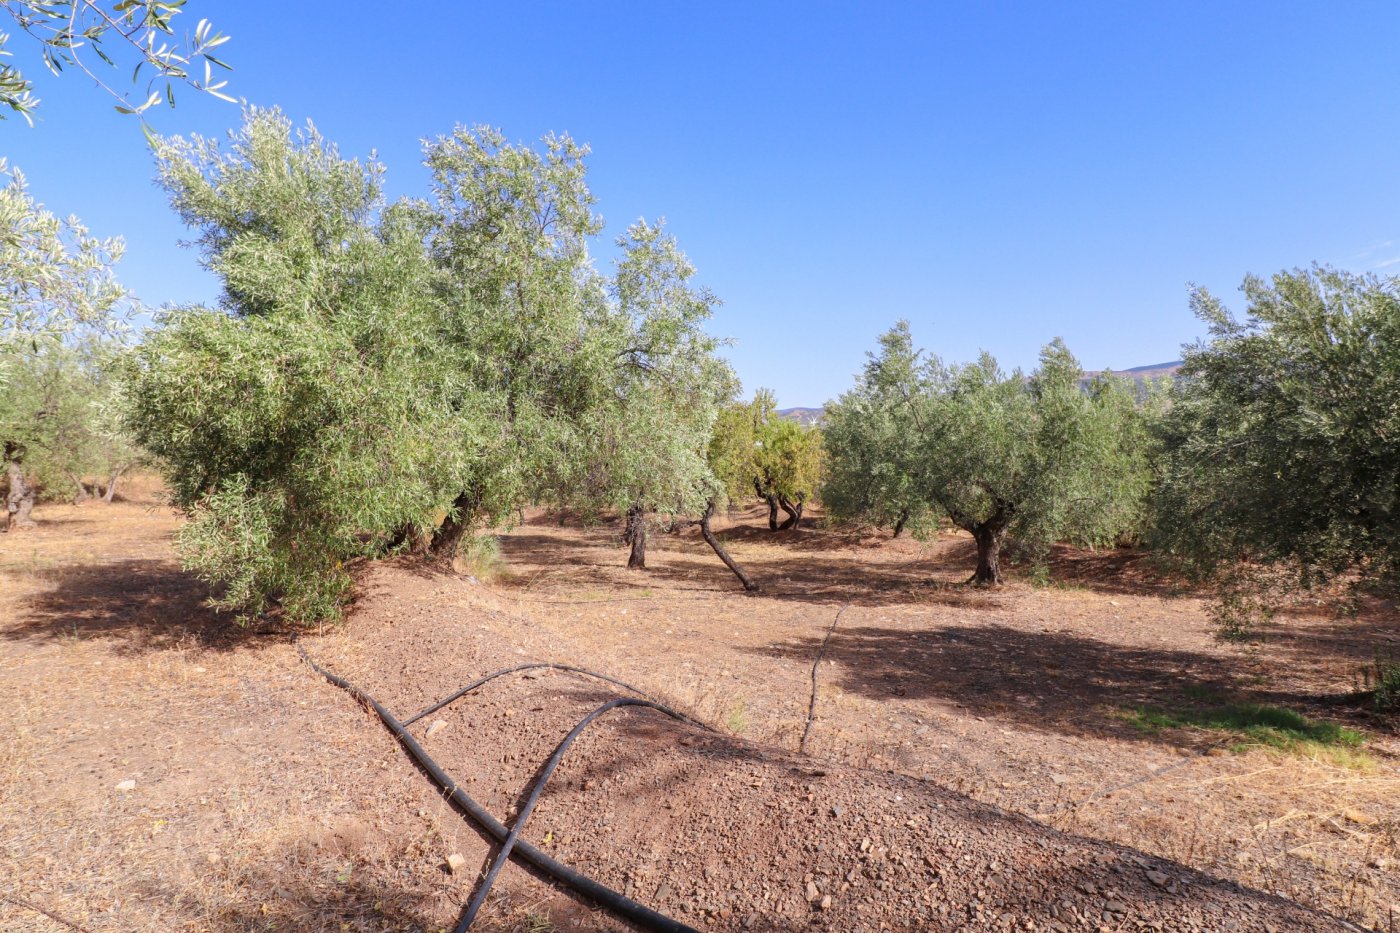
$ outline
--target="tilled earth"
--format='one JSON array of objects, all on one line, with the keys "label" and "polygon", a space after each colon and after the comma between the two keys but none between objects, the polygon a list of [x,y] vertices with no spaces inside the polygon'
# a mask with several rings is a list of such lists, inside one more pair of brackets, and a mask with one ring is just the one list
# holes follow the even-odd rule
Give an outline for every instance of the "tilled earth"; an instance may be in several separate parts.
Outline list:
[{"label": "tilled earth", "polygon": [[[675,722],[653,711],[626,708],[597,723],[571,750],[535,813],[527,835],[556,858],[696,928],[723,930],[929,930],[933,929],[1288,930],[1346,929],[1335,919],[1131,850],[1066,834],[916,779],[828,763]],[[332,636],[303,642],[321,661],[405,716],[481,673],[531,660],[568,660],[569,646],[476,594],[465,581],[415,579],[411,584],[391,571],[376,574],[352,626]],[[618,691],[569,672],[529,672],[496,680],[414,726],[420,736],[439,722],[425,746],[475,798],[497,814],[511,814],[539,766],[573,724]]]},{"label": "tilled earth", "polygon": [[[515,578],[492,586],[388,564],[371,569],[347,625],[299,639],[324,664],[370,691],[402,717],[489,670],[535,660],[582,664],[630,681],[715,728],[684,726],[650,710],[618,709],[593,726],[570,751],[524,834],[533,844],[641,902],[702,930],[1058,929],[1081,930],[1349,930],[1335,917],[1195,871],[1156,852],[1060,831],[991,801],[955,792],[966,771],[920,778],[939,755],[958,754],[991,770],[1019,750],[1025,775],[1046,768],[1008,729],[1001,698],[980,695],[994,650],[944,669],[963,714],[938,719],[908,668],[956,641],[920,646],[886,636],[886,652],[859,649],[865,627],[918,633],[920,620],[882,621],[903,606],[873,585],[854,587],[818,560],[814,579],[782,572],[788,553],[768,559],[764,600],[735,596],[686,541],[658,551],[652,576],[615,575],[595,562],[616,558],[606,539],[568,530],[505,539]],[[172,564],[169,515],[136,504],[44,509],[41,529],[0,543],[0,930],[267,930],[432,931],[451,929],[493,847],[445,801],[376,718],[300,662],[290,632],[235,628],[200,605],[206,593]],[[486,807],[508,822],[550,751],[576,721],[619,690],[577,674],[529,672],[498,679],[413,727],[428,749]],[[505,870],[476,929],[495,933],[622,930],[628,927],[514,864]],[[1043,730],[1064,786],[1091,779],[1068,766],[1072,745],[1107,762],[1087,731],[1071,736]],[[810,665],[840,607],[847,606],[819,671],[817,715],[806,755],[795,754],[810,695]],[[895,554],[865,584],[887,582],[921,554]],[[1149,761],[1235,761],[1182,755],[1138,743]],[[1131,769],[1120,761],[1104,767],[1110,786]],[[741,537],[732,543],[750,558],[764,555]]]},{"label": "tilled earth", "polygon": [[[564,526],[542,514],[501,539],[507,575],[492,589],[504,605],[568,640],[580,663],[599,663],[704,713],[706,720],[755,740],[866,768],[922,778],[1066,831],[1106,839],[1389,931],[1400,921],[1400,746],[1394,720],[1336,700],[1356,688],[1361,670],[1380,653],[1400,651],[1400,618],[1393,605],[1371,600],[1354,616],[1340,616],[1326,603],[1294,605],[1247,645],[1220,642],[1199,598],[1151,574],[1138,552],[1057,552],[1048,587],[1015,580],[992,593],[962,586],[974,558],[966,535],[925,542],[810,528],[796,534],[767,532],[761,513],[749,512],[721,524],[730,547],[764,588],[746,596],[693,532],[654,535],[647,573],[628,572],[614,529]],[[1319,748],[1281,754],[1234,734],[1198,728],[1142,728],[1141,711],[1177,711],[1228,704],[1278,707],[1364,731],[1364,749]],[[803,740],[817,654],[815,722]]]}]

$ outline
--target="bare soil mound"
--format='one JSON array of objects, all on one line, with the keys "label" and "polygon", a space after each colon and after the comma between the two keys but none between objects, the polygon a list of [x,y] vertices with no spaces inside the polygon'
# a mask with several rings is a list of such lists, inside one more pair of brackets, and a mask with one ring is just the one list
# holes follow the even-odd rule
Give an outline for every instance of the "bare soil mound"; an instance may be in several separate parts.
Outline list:
[{"label": "bare soil mound", "polygon": [[[819,531],[772,537],[752,515],[722,532],[765,584],[763,597],[744,596],[693,535],[657,536],[648,574],[628,573],[611,530],[571,528],[537,515],[501,543],[509,566],[496,586],[427,574],[409,565],[375,567],[346,626],[301,639],[319,658],[405,715],[486,671],[539,658],[596,668],[633,683],[721,731],[687,728],[645,710],[611,712],[572,749],[525,834],[532,843],[640,901],[704,930],[1055,929],[1342,930],[1341,920],[1297,906],[1298,900],[1383,930],[1392,890],[1395,761],[1382,734],[1371,732],[1372,772],[1254,751],[1206,756],[1195,733],[1138,734],[1118,717],[1119,696],[1160,706],[1207,683],[1260,702],[1338,691],[1363,649],[1394,630],[1393,612],[1346,625],[1305,617],[1248,653],[1216,645],[1192,601],[1142,592],[1136,581],[1086,565],[1083,589],[1011,587],[980,595],[944,583],[967,575],[960,540],[923,544]],[[41,508],[39,529],[0,538],[0,862],[0,931],[113,933],[285,931],[431,933],[451,929],[493,847],[446,802],[377,719],[300,662],[291,631],[239,627],[205,607],[206,589],[178,569],[168,539],[178,523],[151,488],[127,503]],[[508,822],[542,762],[571,725],[615,690],[573,675],[529,673],[499,680],[415,727],[433,753],[492,811]],[[626,929],[616,920],[512,864],[494,889],[476,933],[564,933]],[[810,758],[793,755],[807,714],[814,657],[841,606],[848,606],[821,663]]]},{"label": "bare soil mound", "polygon": [[[1067,834],[910,777],[835,765],[677,723],[649,710],[618,710],[594,726],[572,749],[536,811],[526,836],[555,857],[669,915],[700,928],[719,930],[942,930],[966,929],[1349,930],[1331,917],[1126,848]],[[405,716],[485,672],[530,660],[570,662],[570,647],[470,583],[381,566],[367,579],[367,592],[350,625],[332,635],[303,641],[318,659]],[[512,814],[531,785],[536,770],[575,722],[618,691],[568,672],[531,672],[496,680],[414,727],[419,736],[441,719],[425,746],[479,802],[503,818]],[[465,854],[469,861],[482,859],[488,851],[484,841]]]}]

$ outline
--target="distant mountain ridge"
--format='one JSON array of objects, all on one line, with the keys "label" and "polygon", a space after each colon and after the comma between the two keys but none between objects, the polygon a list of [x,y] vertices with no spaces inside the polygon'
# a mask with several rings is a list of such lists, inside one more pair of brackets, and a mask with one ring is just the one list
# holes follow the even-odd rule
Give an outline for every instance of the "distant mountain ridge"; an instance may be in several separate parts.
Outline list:
[{"label": "distant mountain ridge", "polygon": [[[1181,360],[1145,365],[1119,370],[1107,370],[1111,374],[1130,378],[1141,385],[1145,380],[1174,376],[1183,364]],[[795,421],[804,426],[819,425],[824,417],[825,407],[793,407],[775,410],[779,416]],[[1106,371],[1084,371],[1082,380],[1086,381]]]},{"label": "distant mountain ridge", "polygon": [[825,413],[825,407],[810,408],[806,407],[796,407],[776,410],[776,414],[784,418],[795,421],[804,426],[819,424]]},{"label": "distant mountain ridge", "polygon": [[[1175,375],[1184,363],[1180,360],[1140,366],[1122,370],[1108,370],[1111,374],[1130,377],[1138,381],[1150,378],[1158,378]],[[1103,371],[1086,371],[1084,376],[1089,377],[1097,375]]]}]

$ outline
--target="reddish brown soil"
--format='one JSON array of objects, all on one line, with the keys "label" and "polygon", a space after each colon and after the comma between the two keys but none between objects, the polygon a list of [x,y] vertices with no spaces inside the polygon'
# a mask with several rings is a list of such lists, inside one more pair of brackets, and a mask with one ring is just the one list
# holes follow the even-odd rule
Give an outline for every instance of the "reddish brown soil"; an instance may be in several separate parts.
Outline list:
[{"label": "reddish brown soil", "polygon": [[[1249,646],[1219,642],[1200,600],[1153,576],[1141,554],[1058,552],[1047,588],[1014,583],[992,593],[961,586],[974,563],[971,542],[961,535],[926,543],[818,530],[774,535],[755,511],[739,517],[723,537],[766,587],[759,597],[745,597],[707,549],[690,533],[655,540],[647,574],[627,572],[612,528],[563,528],[544,515],[502,539],[507,576],[498,587],[506,604],[571,641],[579,658],[619,671],[756,740],[796,749],[807,717],[813,661],[837,614],[842,615],[824,653],[809,752],[829,759],[927,779],[1053,826],[1121,843],[1388,930],[1400,911],[1400,748],[1394,723],[1332,702],[1355,687],[1359,669],[1388,646],[1400,646],[1400,622],[1392,605],[1368,604],[1356,618],[1339,618],[1322,607],[1294,607]],[[1366,757],[1279,755],[1263,748],[1229,753],[1239,738],[1198,730],[1141,731],[1130,721],[1133,708],[1177,709],[1203,703],[1244,702],[1277,705],[1365,730]]]},{"label": "reddish brown soil", "polygon": [[[504,540],[507,575],[489,586],[394,565],[373,568],[347,625],[302,640],[321,659],[403,714],[489,669],[535,659],[584,664],[627,679],[719,728],[682,727],[647,710],[617,710],[579,740],[557,775],[525,835],[562,860],[702,929],[1288,929],[1344,929],[1339,920],[1171,862],[1174,828],[1196,820],[1197,836],[1237,836],[1261,813],[1305,804],[1288,831],[1324,817],[1351,834],[1383,839],[1387,758],[1365,773],[1269,755],[1182,756],[1205,737],[1138,735],[1107,708],[1201,685],[1293,695],[1336,691],[1347,639],[1312,621],[1318,644],[1277,640],[1251,654],[1215,645],[1192,601],[1156,595],[1120,569],[1104,591],[1011,588],[989,595],[929,583],[960,576],[961,544],[875,543],[821,532],[775,539],[755,526],[731,529],[730,542],[768,586],[760,598],[737,595],[720,566],[686,535],[654,543],[651,573],[629,574],[605,530],[564,529],[538,519]],[[170,516],[135,504],[44,509],[44,528],[0,542],[0,824],[0,930],[65,930],[18,899],[92,930],[449,930],[490,848],[449,808],[374,717],[303,666],[287,634],[235,628],[200,606],[205,593],[170,561]],[[506,818],[555,743],[582,714],[616,691],[572,674],[506,677],[447,709],[427,747],[488,808]],[[622,926],[512,865],[499,882],[481,930],[622,930]],[[808,758],[793,753],[807,715],[812,659],[840,607],[847,607],[826,649]],[[1120,840],[1161,821],[1160,845],[1121,846],[1084,835]],[[1184,766],[1128,791],[1110,787],[1178,762]],[[1375,902],[1395,891],[1368,876],[1353,886]],[[1290,781],[1283,789],[1249,776],[1272,769]],[[467,868],[448,875],[442,861],[456,851]],[[1253,865],[1220,860],[1237,879]],[[1304,773],[1336,782],[1308,791]],[[1204,864],[1204,842],[1180,857]],[[1337,913],[1341,895],[1313,900]],[[1332,876],[1311,874],[1326,894]]]}]

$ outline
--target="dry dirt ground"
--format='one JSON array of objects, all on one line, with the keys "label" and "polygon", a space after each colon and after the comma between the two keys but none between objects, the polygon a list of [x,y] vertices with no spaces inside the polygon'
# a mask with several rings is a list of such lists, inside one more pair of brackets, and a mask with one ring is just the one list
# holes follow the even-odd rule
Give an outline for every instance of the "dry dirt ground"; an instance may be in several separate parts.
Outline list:
[{"label": "dry dirt ground", "polygon": [[[1355,621],[1299,612],[1247,649],[1216,643],[1199,604],[1154,582],[1127,556],[1059,555],[1055,586],[966,591],[967,541],[921,543],[813,530],[772,536],[753,513],[738,517],[724,535],[766,590],[746,597],[693,533],[654,538],[648,573],[627,572],[612,530],[565,527],[540,514],[503,538],[497,579],[482,583],[386,564],[366,573],[356,609],[342,628],[304,636],[302,646],[404,715],[485,671],[533,659],[579,664],[622,678],[711,725],[713,732],[679,725],[646,710],[618,710],[587,732],[565,760],[525,835],[558,858],[701,930],[1031,929],[1344,930],[1340,917],[1390,932],[1400,918],[1396,858],[1400,789],[1396,737],[1385,724],[1321,700],[1346,691],[1377,645],[1400,634],[1393,609],[1372,605]],[[490,849],[447,805],[374,717],[302,665],[288,632],[236,628],[202,606],[204,590],[177,570],[168,538],[176,522],[146,488],[126,503],[40,509],[41,529],[0,540],[0,930],[450,930]],[[427,747],[488,809],[507,818],[556,742],[580,716],[617,691],[573,674],[504,677],[445,710]],[[1280,704],[1366,729],[1368,760],[1331,763],[1257,749],[1231,752],[1217,733],[1136,729],[1124,710],[1177,704],[1207,696]],[[628,928],[512,865],[499,882],[478,930],[619,930]],[[813,663],[825,641],[806,756],[796,755],[811,704]],[[442,864],[451,852],[466,858],[455,875]]]}]

